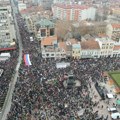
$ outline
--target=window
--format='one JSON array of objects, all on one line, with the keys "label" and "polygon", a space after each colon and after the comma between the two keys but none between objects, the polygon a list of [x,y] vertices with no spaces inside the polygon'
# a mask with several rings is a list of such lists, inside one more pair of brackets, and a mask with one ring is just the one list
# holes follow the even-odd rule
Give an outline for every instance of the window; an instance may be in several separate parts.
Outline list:
[{"label": "window", "polygon": [[49,56],[49,54],[46,54],[46,56]]},{"label": "window", "polygon": [[51,54],[51,56],[54,56],[54,54]]},{"label": "window", "polygon": [[50,31],[50,36],[53,36],[54,34],[54,28],[51,28]]},{"label": "window", "polygon": [[47,36],[46,35],[46,29],[42,29],[41,32],[41,37]]}]

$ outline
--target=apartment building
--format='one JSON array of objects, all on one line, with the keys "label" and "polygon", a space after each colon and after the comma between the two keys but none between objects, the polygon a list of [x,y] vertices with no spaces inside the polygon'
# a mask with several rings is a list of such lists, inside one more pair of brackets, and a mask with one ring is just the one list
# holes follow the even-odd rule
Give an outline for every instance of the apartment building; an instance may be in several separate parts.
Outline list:
[{"label": "apartment building", "polygon": [[76,21],[87,20],[85,19],[95,20],[96,9],[94,7],[90,7],[77,4],[64,4],[60,3],[62,4],[54,4],[52,7],[53,16],[56,18],[63,20],[65,20],[69,21],[71,20]]},{"label": "apartment building", "polygon": [[16,38],[15,31],[15,27],[14,26],[12,12],[10,4],[4,5],[6,4],[0,6],[0,49],[4,48],[8,48],[12,46],[10,45],[14,45],[10,43],[12,43],[15,42]]}]

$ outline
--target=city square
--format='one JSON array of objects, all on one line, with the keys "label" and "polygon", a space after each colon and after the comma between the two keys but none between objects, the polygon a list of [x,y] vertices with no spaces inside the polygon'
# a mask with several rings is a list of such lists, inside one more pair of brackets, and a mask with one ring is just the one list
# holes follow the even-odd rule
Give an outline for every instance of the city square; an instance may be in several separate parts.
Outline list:
[{"label": "city square", "polygon": [[4,1],[0,0],[0,120],[119,120],[120,118],[120,36],[119,11],[118,6],[120,5],[119,1],[106,1],[106,2],[98,0],[93,1],[65,0],[48,0],[44,1],[26,0],[8,0]]}]

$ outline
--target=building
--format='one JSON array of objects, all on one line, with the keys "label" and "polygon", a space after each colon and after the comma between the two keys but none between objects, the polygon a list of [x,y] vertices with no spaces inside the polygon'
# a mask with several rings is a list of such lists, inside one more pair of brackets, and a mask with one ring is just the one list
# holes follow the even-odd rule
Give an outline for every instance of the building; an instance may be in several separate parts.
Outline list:
[{"label": "building", "polygon": [[100,57],[112,57],[113,55],[114,46],[115,42],[109,38],[107,37],[103,38],[96,38],[96,40],[99,44],[100,48]]},{"label": "building", "polygon": [[[53,2],[54,4],[59,3],[70,3],[72,1],[70,0],[53,0]],[[71,0],[73,1],[75,0]]]},{"label": "building", "polygon": [[118,41],[120,38],[120,24],[119,23],[116,23],[112,24],[108,24],[106,30],[106,34],[112,39],[116,41]]},{"label": "building", "polygon": [[66,56],[65,52],[62,47],[60,48],[59,48],[57,40],[57,37],[55,36],[51,37],[47,37],[42,40],[41,43],[42,57],[45,58],[56,58],[54,59],[61,58],[65,58]]},{"label": "building", "polygon": [[111,9],[111,14],[115,16],[119,16],[120,18],[120,8],[119,7],[115,7]]},{"label": "building", "polygon": [[81,47],[81,53],[80,51],[81,55],[81,58],[99,58],[100,56],[100,47],[98,42],[94,40],[89,40],[87,41],[83,41],[80,43]]},{"label": "building", "polygon": [[19,11],[24,10],[28,7],[27,6],[26,3],[18,3],[18,7]]},{"label": "building", "polygon": [[113,57],[120,57],[120,43],[119,45],[115,45],[113,49]]},{"label": "building", "polygon": [[50,21],[47,19],[41,19],[41,20],[35,23],[36,30],[36,34],[37,38],[41,40],[42,39],[46,37],[53,36],[55,35],[55,27],[54,23]]},{"label": "building", "polygon": [[54,4],[52,7],[53,16],[56,18],[63,20],[69,21],[71,20],[76,21],[87,20],[85,19],[95,20],[96,9],[93,7],[84,6],[77,4]]},{"label": "building", "polygon": [[16,39],[15,28],[13,20],[12,12],[10,4],[8,5],[9,4],[5,5],[6,4],[0,6],[0,51],[6,50],[6,48],[12,49],[13,48],[10,48],[14,46],[13,42],[14,43]]},{"label": "building", "polygon": [[40,0],[39,4],[40,2],[40,4],[43,8],[49,10],[47,9],[51,9],[51,5],[53,4],[53,0]]},{"label": "building", "polygon": [[73,44],[72,47],[72,57],[76,59],[80,59],[81,52],[80,54],[81,50],[81,48],[80,43],[76,43],[78,44]]}]

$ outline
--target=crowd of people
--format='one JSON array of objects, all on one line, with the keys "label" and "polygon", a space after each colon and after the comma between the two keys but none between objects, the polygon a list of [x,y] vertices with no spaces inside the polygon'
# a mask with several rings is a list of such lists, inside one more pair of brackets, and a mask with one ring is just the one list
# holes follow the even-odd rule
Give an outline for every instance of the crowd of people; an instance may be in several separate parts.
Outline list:
[{"label": "crowd of people", "polygon": [[[23,61],[19,71],[19,75],[15,88],[13,95],[12,101],[12,105],[9,113],[7,117],[8,120],[71,120],[74,118],[79,119],[78,112],[79,111],[83,110],[83,114],[80,116],[80,120],[94,120],[99,117],[98,111],[94,112],[93,111],[93,107],[97,104],[92,101],[90,94],[91,91],[87,88],[91,87],[91,84],[98,82],[98,83],[102,81],[102,73],[105,71],[114,70],[118,70],[120,69],[119,58],[110,58],[88,59],[79,60],[70,58],[68,59],[64,59],[64,62],[69,62],[70,66],[66,68],[62,69],[57,69],[56,67],[56,63],[62,61],[62,60],[55,59],[57,60],[49,59],[43,59],[40,54],[36,48],[36,45],[40,44],[39,43],[39,42],[35,40],[34,41],[30,41],[30,36],[29,32],[26,31],[25,24],[24,20],[22,19],[20,15],[17,15],[17,19],[22,39],[23,49],[23,55],[26,54],[30,54],[30,59],[33,65],[29,66],[25,66],[24,61]],[[74,79],[78,80],[80,82],[80,86],[76,87],[73,87],[69,89],[64,86],[65,76],[72,70],[74,77]],[[49,83],[48,80],[52,80],[50,79],[54,79],[52,83]],[[103,120],[104,119],[103,115],[99,120]],[[7,70],[9,71],[8,77],[9,76],[12,71]],[[6,89],[2,85],[0,88]],[[9,82],[5,83],[1,84],[3,85],[8,83]]]},{"label": "crowd of people", "polygon": [[[13,76],[12,76],[14,72],[17,62],[18,54],[18,49],[16,48],[15,50],[7,51],[4,52],[9,52],[10,54],[10,58],[9,58],[6,60],[1,60],[4,58],[1,58],[0,63],[0,68],[2,71],[2,72],[0,76],[0,109],[2,109],[4,103],[7,93],[11,79]],[[0,52],[1,53],[3,53],[3,51]]]}]

